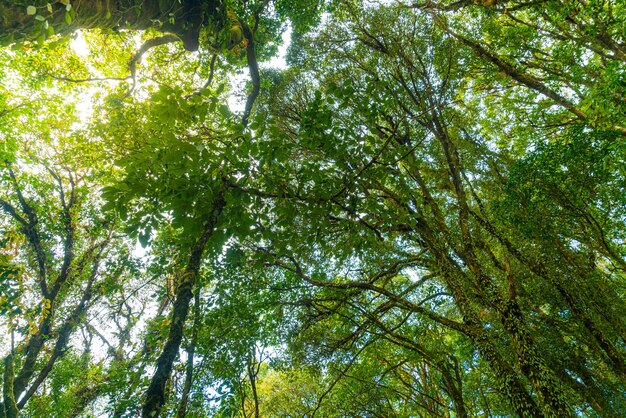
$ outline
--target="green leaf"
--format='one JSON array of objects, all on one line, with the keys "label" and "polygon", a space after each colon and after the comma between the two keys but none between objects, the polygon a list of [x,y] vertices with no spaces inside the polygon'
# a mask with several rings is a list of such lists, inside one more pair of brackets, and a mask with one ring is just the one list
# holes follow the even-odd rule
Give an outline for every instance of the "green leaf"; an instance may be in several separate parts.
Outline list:
[{"label": "green leaf", "polygon": [[226,105],[220,105],[218,108],[219,113],[225,118],[229,118],[231,116],[231,112],[229,107]]},{"label": "green leaf", "polygon": [[148,246],[150,240],[151,230],[152,229],[148,228],[144,232],[139,234],[138,239],[142,247],[145,248]]},{"label": "green leaf", "polygon": [[37,11],[35,6],[30,5],[30,6],[27,7],[27,15],[35,15]]}]

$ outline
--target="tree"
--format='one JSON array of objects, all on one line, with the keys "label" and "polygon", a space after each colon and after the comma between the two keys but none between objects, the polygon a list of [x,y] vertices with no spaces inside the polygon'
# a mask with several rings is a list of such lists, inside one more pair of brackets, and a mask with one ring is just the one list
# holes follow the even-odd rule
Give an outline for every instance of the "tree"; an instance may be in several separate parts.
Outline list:
[{"label": "tree", "polygon": [[[3,346],[3,415],[220,416],[619,416],[625,411],[624,197],[623,22],[620,2],[415,2],[296,2],[279,0],[206,2],[35,2],[31,5],[1,4],[0,37],[7,45],[0,102],[3,172],[0,308],[16,342]],[[293,30],[287,69],[269,69],[258,63],[274,54],[287,21]],[[241,112],[225,104],[234,90],[230,76],[247,66],[250,78]],[[73,52],[72,32],[88,45],[90,57]]]},{"label": "tree", "polygon": [[216,32],[222,30],[226,12],[220,2],[205,2],[187,0],[183,2],[171,1],[172,2],[144,1],[129,2],[121,1],[108,2],[100,1],[63,1],[53,2],[35,1],[27,6],[14,2],[4,1],[0,8],[3,18],[0,32],[5,42],[33,38],[40,34],[44,35],[58,33],[65,34],[80,29],[122,29],[143,30],[156,27],[161,31],[178,35],[188,51],[196,51],[199,47],[199,33],[202,25],[211,22]]},{"label": "tree", "polygon": [[[610,399],[596,403],[604,389],[620,379],[624,355],[618,347],[622,325],[609,319],[612,309],[623,310],[618,285],[599,298],[583,288],[591,276],[602,275],[604,284],[612,281],[614,268],[604,269],[605,262],[619,268],[620,261],[610,262],[609,254],[601,264],[593,264],[593,274],[581,267],[573,274],[558,267],[575,263],[578,251],[588,254],[589,248],[572,246],[563,224],[550,243],[521,244],[493,208],[493,197],[507,192],[516,178],[509,174],[511,155],[505,150],[493,151],[479,129],[471,127],[462,105],[457,105],[458,94],[469,95],[461,63],[471,62],[476,49],[449,33],[430,13],[418,14],[392,6],[375,10],[350,9],[346,23],[331,24],[313,43],[309,78],[327,87],[319,90],[303,110],[289,104],[298,103],[305,94],[292,88],[295,97],[277,98],[284,111],[277,115],[282,137],[273,147],[288,155],[269,164],[280,184],[268,183],[259,195],[271,196],[273,190],[280,189],[292,213],[299,211],[297,235],[310,237],[305,246],[294,247],[293,240],[286,240],[279,220],[271,220],[285,244],[266,250],[277,264],[314,286],[375,295],[407,315],[419,315],[469,338],[491,370],[498,389],[518,415],[569,415],[573,407],[594,409],[601,414],[613,408]],[[395,291],[388,277],[411,268],[424,271],[454,303],[452,312],[446,313],[417,304],[419,292],[409,284]],[[587,341],[602,351],[606,369],[614,370],[612,377],[597,375],[581,385],[570,368],[582,362],[577,350],[568,351],[555,341]],[[329,52],[325,59],[334,62],[335,71],[315,72],[324,50]],[[575,203],[578,213],[570,217],[586,224],[595,217]],[[581,140],[571,130],[553,133],[564,141]],[[363,274],[343,273],[337,281],[337,270],[349,271],[356,258]],[[547,327],[563,335],[552,340],[545,338]],[[345,258],[347,266],[328,264],[327,259]],[[594,132],[591,137],[606,138],[607,133]],[[582,327],[558,326],[570,321]],[[607,242],[620,243],[617,234]],[[548,306],[555,317],[541,309]],[[555,196],[545,189],[539,194]],[[384,23],[397,22],[392,29]],[[608,334],[617,338],[609,343]],[[382,332],[391,333],[391,326]]]},{"label": "tree", "polygon": [[86,168],[81,165],[83,159],[89,159],[89,154],[77,159],[69,153],[84,139],[68,131],[71,109],[56,108],[60,112],[42,121],[38,116],[37,107],[25,106],[15,114],[7,114],[4,119],[12,119],[22,128],[31,124],[35,127],[8,141],[7,145],[15,144],[13,149],[5,147],[2,170],[3,194],[0,198],[0,205],[6,217],[3,221],[3,239],[6,251],[14,251],[16,255],[3,261],[3,284],[9,291],[9,297],[3,300],[2,309],[11,338],[10,354],[5,359],[4,413],[8,416],[16,416],[39,389],[68,350],[72,336],[77,329],[84,326],[90,308],[97,303],[107,288],[121,282],[126,271],[125,262],[128,254],[123,241],[114,236],[114,220],[101,213],[101,201],[90,197],[89,192],[97,182],[96,165]]}]

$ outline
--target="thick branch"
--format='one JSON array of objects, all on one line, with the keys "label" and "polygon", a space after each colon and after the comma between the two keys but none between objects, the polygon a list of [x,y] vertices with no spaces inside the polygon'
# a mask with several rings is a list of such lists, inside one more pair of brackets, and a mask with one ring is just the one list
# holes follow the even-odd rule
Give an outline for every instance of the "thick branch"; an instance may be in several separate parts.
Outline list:
[{"label": "thick branch", "polygon": [[466,325],[441,316],[391,292],[383,288],[367,282],[361,282],[355,281],[339,283],[328,282],[316,280],[304,273],[297,262],[292,257],[290,259],[294,266],[290,266],[276,258],[275,263],[280,266],[294,273],[307,282],[315,286],[339,289],[360,289],[372,291],[385,296],[390,300],[409,311],[422,314],[434,321],[465,334],[467,334],[467,330]]},{"label": "thick branch", "polygon": [[240,20],[244,35],[247,41],[246,53],[250,76],[252,84],[252,89],[247,99],[242,120],[243,125],[247,127],[252,108],[260,92],[260,83],[261,83],[259,70],[256,56],[253,30],[242,20]]},{"label": "thick branch", "polygon": [[187,359],[185,379],[183,390],[176,415],[177,418],[184,418],[186,415],[188,402],[192,384],[193,382],[194,356],[201,316],[200,305],[200,288],[197,288],[194,297],[194,314],[191,339],[187,352]]},{"label": "thick branch", "polygon": [[14,357],[12,352],[5,359],[4,365],[3,388],[3,404],[0,404],[1,411],[0,412],[4,418],[17,418],[18,414],[18,410],[13,392],[14,374],[14,367],[13,369]]},{"label": "thick branch", "polygon": [[23,195],[12,167],[8,167],[9,174],[14,186],[16,194],[21,206],[22,210],[26,217],[27,221],[26,223],[22,223],[22,229],[35,253],[38,267],[38,280],[44,297],[48,297],[48,292],[46,279],[46,257],[37,228],[38,220],[37,215]]},{"label": "thick branch", "polygon": [[21,398],[18,404],[18,408],[22,409],[47,377],[58,359],[64,354],[69,338],[84,314],[87,310],[89,301],[92,297],[93,284],[97,275],[99,264],[99,260],[95,260],[92,272],[88,280],[87,286],[79,303],[74,309],[60,329],[53,351],[46,364],[26,393]]},{"label": "thick branch", "polygon": [[154,47],[180,41],[182,40],[176,35],[172,34],[167,34],[154,38],[150,39],[146,41],[142,44],[129,63],[130,77],[133,81],[133,88],[132,86],[131,91],[134,89],[136,77],[136,67],[141,61],[144,54],[149,50]]},{"label": "thick branch", "polygon": [[453,31],[438,14],[431,13],[435,21],[440,28],[464,44],[468,46],[479,55],[495,65],[508,76],[522,84],[546,96],[575,115],[581,120],[586,120],[587,116],[577,107],[567,99],[548,87],[535,77],[527,73],[521,71],[485,49],[482,45],[463,36]]},{"label": "thick branch", "polygon": [[[65,35],[80,29],[113,29],[144,30],[153,28],[163,33],[173,33],[180,37],[186,50],[195,52],[199,47],[199,31],[208,18],[217,23],[216,32],[221,31],[223,4],[216,0],[203,1],[195,0],[150,0],[146,1],[132,0],[71,0],[71,6],[75,12],[73,20],[68,24],[66,20],[66,8],[62,1],[50,1],[52,13],[47,10],[45,1],[34,0],[32,5],[38,5],[36,15],[45,18],[58,34]],[[0,39],[31,40],[37,38],[41,32],[36,16],[28,14],[26,5],[31,3],[0,1]]]}]

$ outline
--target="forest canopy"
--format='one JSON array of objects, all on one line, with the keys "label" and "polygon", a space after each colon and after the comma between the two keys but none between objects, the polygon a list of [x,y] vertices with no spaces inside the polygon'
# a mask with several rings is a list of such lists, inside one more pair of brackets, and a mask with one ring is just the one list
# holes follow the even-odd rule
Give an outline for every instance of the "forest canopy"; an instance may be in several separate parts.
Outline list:
[{"label": "forest canopy", "polygon": [[622,0],[205,0],[37,0],[0,2],[0,418],[33,417],[504,417],[626,417],[626,2]]}]

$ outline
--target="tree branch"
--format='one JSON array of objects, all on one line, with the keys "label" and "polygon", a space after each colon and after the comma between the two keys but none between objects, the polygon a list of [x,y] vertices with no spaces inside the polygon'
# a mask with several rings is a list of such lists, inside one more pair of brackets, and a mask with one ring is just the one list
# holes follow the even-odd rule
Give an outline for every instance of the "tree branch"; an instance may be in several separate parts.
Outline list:
[{"label": "tree branch", "polygon": [[242,117],[242,125],[247,126],[254,102],[255,102],[260,92],[260,83],[261,83],[259,70],[256,56],[254,38],[254,32],[242,19],[238,20],[241,24],[244,36],[247,39],[246,54],[250,76],[252,84],[252,89],[247,98],[243,116]]}]

